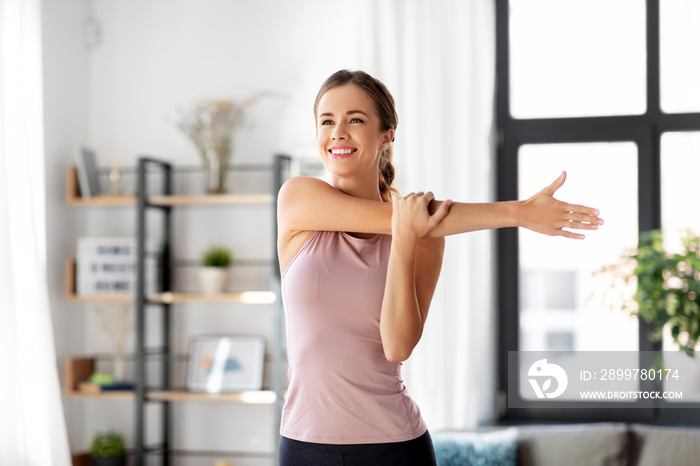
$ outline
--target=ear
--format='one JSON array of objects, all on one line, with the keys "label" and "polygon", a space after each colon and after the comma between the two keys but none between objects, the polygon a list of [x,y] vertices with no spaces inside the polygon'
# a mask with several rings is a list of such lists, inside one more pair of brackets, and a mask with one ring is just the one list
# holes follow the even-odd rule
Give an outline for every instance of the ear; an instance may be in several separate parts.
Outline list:
[{"label": "ear", "polygon": [[382,150],[384,150],[389,147],[390,144],[394,141],[395,131],[394,129],[389,129],[389,130],[385,132],[383,136],[382,143],[383,145]]}]

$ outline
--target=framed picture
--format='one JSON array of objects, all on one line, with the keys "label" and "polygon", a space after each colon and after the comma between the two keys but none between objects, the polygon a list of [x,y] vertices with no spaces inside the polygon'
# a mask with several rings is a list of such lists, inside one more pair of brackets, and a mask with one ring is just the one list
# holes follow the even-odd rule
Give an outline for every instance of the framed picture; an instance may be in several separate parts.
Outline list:
[{"label": "framed picture", "polygon": [[264,338],[260,336],[196,336],[191,339],[188,361],[187,378],[187,390],[213,393],[262,390],[265,343]]},{"label": "framed picture", "polygon": [[89,198],[100,194],[100,190],[95,152],[90,148],[81,146],[75,149],[75,159],[78,177],[81,198]]}]

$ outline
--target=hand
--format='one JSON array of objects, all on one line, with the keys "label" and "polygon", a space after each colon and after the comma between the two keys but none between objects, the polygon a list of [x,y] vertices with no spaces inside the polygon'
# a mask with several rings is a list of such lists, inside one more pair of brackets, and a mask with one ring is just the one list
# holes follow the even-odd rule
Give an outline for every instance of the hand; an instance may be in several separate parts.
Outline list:
[{"label": "hand", "polygon": [[419,193],[411,193],[401,198],[396,199],[392,205],[393,209],[392,214],[392,235],[396,236],[409,235],[415,240],[423,238],[434,228],[439,224],[448,212],[452,201],[448,200],[444,201],[431,216],[427,208],[434,197],[433,192]]},{"label": "hand", "polygon": [[593,208],[580,205],[571,204],[557,200],[553,196],[558,189],[563,185],[566,178],[566,172],[563,173],[550,185],[529,199],[523,202],[523,213],[521,225],[526,228],[541,233],[553,236],[562,236],[577,239],[584,239],[585,235],[569,231],[566,229],[596,230],[605,223],[599,216],[599,211]]}]

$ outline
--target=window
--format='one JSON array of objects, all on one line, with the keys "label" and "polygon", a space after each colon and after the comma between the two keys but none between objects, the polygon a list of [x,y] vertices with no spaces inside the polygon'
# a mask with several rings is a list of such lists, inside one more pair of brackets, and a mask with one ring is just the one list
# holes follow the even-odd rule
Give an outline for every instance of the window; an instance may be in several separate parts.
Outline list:
[{"label": "window", "polygon": [[[508,384],[508,351],[654,351],[663,347],[647,340],[648,325],[592,299],[600,287],[593,272],[615,261],[624,248],[635,245],[639,232],[659,228],[669,231],[690,229],[700,233],[700,215],[688,215],[686,207],[700,197],[700,184],[695,180],[700,172],[700,85],[700,0],[497,0],[497,56],[498,200],[525,199],[553,181],[563,169],[570,175],[556,197],[600,208],[607,225],[599,231],[589,233],[585,242],[547,237],[521,229],[498,230],[499,336],[499,389],[504,395]],[[586,403],[578,402],[569,409],[502,409],[504,421],[535,420],[575,421],[580,420],[665,421],[682,419],[689,410],[617,409],[581,409]]]}]

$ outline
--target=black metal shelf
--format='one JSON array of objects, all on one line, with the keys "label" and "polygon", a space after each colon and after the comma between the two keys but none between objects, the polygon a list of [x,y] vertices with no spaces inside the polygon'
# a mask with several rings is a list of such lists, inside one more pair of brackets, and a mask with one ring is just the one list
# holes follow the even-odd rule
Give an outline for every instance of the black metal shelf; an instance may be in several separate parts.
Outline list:
[{"label": "black metal shelf", "polygon": [[[171,444],[172,413],[170,403],[203,400],[275,405],[275,436],[280,418],[283,399],[282,375],[280,371],[283,355],[283,323],[279,289],[279,272],[276,260],[247,260],[234,262],[234,267],[246,267],[248,272],[242,276],[247,282],[238,284],[234,292],[218,295],[203,295],[193,291],[194,277],[188,277],[188,269],[194,269],[195,261],[172,258],[172,209],[196,206],[275,205],[277,191],[289,173],[290,157],[277,155],[272,165],[238,165],[228,172],[234,191],[224,195],[199,195],[203,190],[198,181],[202,170],[187,167],[177,169],[167,162],[148,157],[140,157],[136,172],[138,256],[136,306],[136,351],[134,365],[136,420],[132,459],[135,466],[158,464],[165,466],[171,464],[171,458],[178,456],[177,464],[210,464],[212,456],[227,456],[237,465],[254,463],[241,462],[241,458],[271,458],[276,453],[237,453],[201,452],[189,453],[173,450]],[[170,337],[171,319],[170,307],[177,302],[208,301],[276,302],[274,341],[267,361],[269,378],[266,384],[269,390],[215,395],[184,390],[182,365],[173,363],[178,356],[172,354]],[[154,220],[145,214],[151,209],[161,210],[162,215],[160,219],[163,243],[161,289],[179,291],[154,294],[146,293],[145,253],[144,247],[149,223]],[[157,370],[150,369],[146,335],[146,309],[150,306],[158,306],[161,312],[162,342],[158,348],[162,362]],[[162,440],[156,447],[145,445],[146,404],[153,402],[162,403],[160,419]],[[183,462],[182,457],[197,458],[209,458],[206,463],[201,460]],[[250,271],[256,268],[260,269],[255,284],[255,274]]]}]

